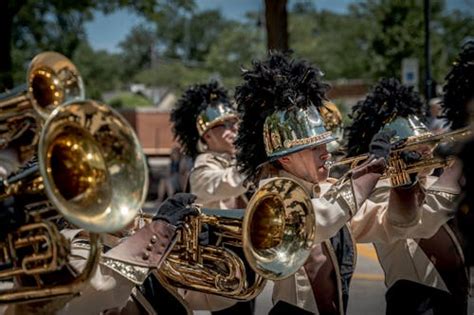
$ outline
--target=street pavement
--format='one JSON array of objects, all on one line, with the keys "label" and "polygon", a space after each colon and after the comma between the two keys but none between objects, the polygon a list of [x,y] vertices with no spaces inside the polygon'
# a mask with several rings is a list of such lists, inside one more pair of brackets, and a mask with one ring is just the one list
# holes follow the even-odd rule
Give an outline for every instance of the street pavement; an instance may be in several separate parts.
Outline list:
[{"label": "street pavement", "polygon": [[[347,315],[381,315],[385,314],[385,302],[384,297],[386,290],[384,283],[384,275],[377,258],[376,252],[371,244],[357,244],[358,253],[356,270],[351,285]],[[271,307],[271,300],[272,284],[268,283],[264,290],[257,299],[256,308],[256,315],[263,315],[267,314]],[[469,302],[469,310],[468,314],[474,314],[474,302],[472,297]],[[209,312],[194,312],[195,315],[209,315]]]},{"label": "street pavement", "polygon": [[[380,266],[373,246],[369,244],[359,244],[356,270],[351,285],[348,310],[347,315],[385,314],[385,305],[384,298],[385,290],[383,272]],[[257,299],[256,308],[256,315],[263,315],[268,313],[272,306],[271,299],[272,287],[274,286],[269,282],[262,293]],[[200,311],[193,314],[198,315],[207,315],[211,313]]]},{"label": "street pavement", "polygon": [[385,313],[385,303],[384,296],[386,289],[384,283],[384,275],[377,258],[376,252],[371,244],[357,244],[358,256],[356,270],[351,285],[349,298],[348,315],[383,314]]}]

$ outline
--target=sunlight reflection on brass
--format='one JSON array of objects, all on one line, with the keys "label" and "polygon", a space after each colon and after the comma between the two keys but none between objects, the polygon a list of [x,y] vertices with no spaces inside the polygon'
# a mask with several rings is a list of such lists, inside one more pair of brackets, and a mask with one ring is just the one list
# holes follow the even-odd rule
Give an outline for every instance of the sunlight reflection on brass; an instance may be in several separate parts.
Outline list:
[{"label": "sunlight reflection on brass", "polygon": [[[287,278],[298,270],[305,262],[313,245],[315,233],[315,214],[310,198],[302,186],[290,179],[280,178],[267,181],[253,196],[246,209],[200,209],[201,215],[189,218],[180,233],[180,239],[162,265],[159,271],[161,281],[176,287],[204,292],[241,300],[248,300],[259,294],[263,288],[267,279],[276,280]],[[205,224],[221,238],[219,244],[200,245],[199,238],[201,227]],[[241,259],[224,244],[242,247],[248,263],[256,273],[255,279],[248,281],[246,268]]]}]

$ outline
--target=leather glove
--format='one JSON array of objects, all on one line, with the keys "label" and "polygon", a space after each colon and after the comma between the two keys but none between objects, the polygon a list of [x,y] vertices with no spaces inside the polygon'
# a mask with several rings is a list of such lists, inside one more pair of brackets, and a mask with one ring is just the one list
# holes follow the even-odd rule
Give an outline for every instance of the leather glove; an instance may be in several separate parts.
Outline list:
[{"label": "leather glove", "polygon": [[195,195],[187,193],[178,193],[171,197],[165,200],[158,209],[157,213],[153,219],[154,220],[160,219],[168,222],[173,225],[178,226],[184,223],[185,217],[192,215],[196,215],[199,213],[197,209],[191,205],[197,198]]},{"label": "leather glove", "polygon": [[422,156],[421,154],[415,151],[403,151],[400,155],[406,164],[412,164],[421,160]]},{"label": "leather glove", "polygon": [[369,145],[369,153],[377,158],[383,157],[381,158],[387,159],[390,153],[391,147],[392,146],[390,141],[392,137],[396,134],[396,131],[392,130],[388,130],[390,131],[382,131],[375,134],[371,141]]}]

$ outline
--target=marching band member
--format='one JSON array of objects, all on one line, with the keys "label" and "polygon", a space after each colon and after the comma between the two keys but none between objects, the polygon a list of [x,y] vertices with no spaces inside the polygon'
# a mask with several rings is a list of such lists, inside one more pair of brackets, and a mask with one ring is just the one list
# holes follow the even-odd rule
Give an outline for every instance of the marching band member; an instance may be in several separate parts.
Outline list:
[{"label": "marching band member", "polygon": [[[322,105],[327,87],[320,79],[320,71],[303,61],[292,60],[279,53],[273,53],[266,61],[254,62],[254,68],[243,72],[244,83],[237,88],[236,95],[241,122],[236,143],[239,149],[237,157],[244,173],[255,180],[261,180],[270,177],[287,177],[295,179],[307,189],[311,196],[316,215],[316,245],[304,267],[290,278],[276,282],[273,297],[276,304],[272,312],[279,315],[288,304],[296,305],[302,313],[333,314],[344,314],[347,306],[348,290],[355,261],[355,250],[352,230],[357,238],[391,240],[405,237],[411,229],[416,229],[420,222],[421,212],[427,212],[436,217],[447,218],[446,212],[436,212],[431,206],[440,206],[439,201],[430,206],[423,203],[423,194],[418,183],[402,190],[389,189],[385,200],[378,202],[367,201],[379,179],[386,169],[385,161],[390,152],[390,138],[395,133],[382,131],[373,137],[369,150],[371,158],[336,182],[328,178],[327,161],[330,157],[325,146],[333,139],[324,127],[318,110]],[[350,220],[350,226],[345,225]]]},{"label": "marching band member", "polygon": [[[186,154],[195,159],[194,165],[190,173],[189,183],[191,193],[197,196],[196,202],[207,208],[227,209],[236,208],[245,208],[247,203],[245,194],[247,190],[244,184],[244,177],[239,172],[236,166],[234,141],[237,135],[238,117],[225,89],[221,87],[215,81],[207,84],[194,85],[188,88],[178,102],[171,114],[171,119],[174,125],[174,134]],[[215,314],[253,314],[254,301],[235,303],[238,301],[212,295],[186,290],[183,294],[190,307],[194,309],[211,310]]]},{"label": "marching band member", "polygon": [[[80,295],[70,300],[56,314],[79,314],[155,314],[159,311],[154,307],[153,302],[148,300],[147,293],[140,286],[154,269],[158,268],[173,243],[176,228],[180,226],[186,217],[197,213],[195,209],[185,206],[195,201],[195,196],[187,194],[177,194],[162,204],[157,213],[149,223],[135,221],[128,229],[113,235],[108,234],[103,235],[104,243],[104,251],[99,264],[92,277],[82,290]],[[79,229],[64,229],[61,233],[71,240],[71,253],[69,259],[70,266],[79,273],[85,267],[89,253],[88,233]],[[35,303],[30,305],[17,304],[9,306],[5,314],[22,314],[41,313],[39,306],[49,309],[44,303]],[[51,301],[52,304],[59,303],[61,299]]]},{"label": "marching band member", "polygon": [[[387,307],[386,314],[425,314],[425,312],[463,314],[467,313],[468,280],[464,262],[461,244],[456,234],[456,228],[452,221],[443,225],[433,232],[433,227],[444,221],[437,218],[432,224],[425,219],[424,225],[408,239],[373,242],[385,275],[385,284],[389,288],[386,295]],[[396,130],[395,140],[399,141],[412,137],[428,136],[432,134],[420,119],[425,117],[426,110],[417,93],[410,88],[403,86],[395,79],[382,79],[365,98],[353,107],[351,124],[348,128],[348,156],[356,156],[368,151],[370,138],[380,130]],[[450,200],[454,201],[461,191],[457,179],[460,175],[459,162],[453,168],[448,169],[439,181],[437,177],[427,176],[426,171],[412,175],[410,186],[422,181],[427,200],[435,198],[439,200],[443,199],[447,202],[446,211],[453,213],[455,205]],[[431,148],[427,147],[418,151],[404,152],[402,157],[407,164],[415,162],[425,154],[431,155]],[[381,191],[380,196],[373,196],[372,201],[383,201],[384,197],[382,185],[389,185],[384,180],[375,191]],[[443,209],[435,209],[439,214]],[[359,242],[368,241],[359,238]],[[407,189],[401,186],[400,190]]]},{"label": "marching band member", "polygon": [[[444,117],[449,123],[450,130],[456,130],[465,127],[469,127],[472,133],[474,122],[474,93],[473,89],[474,83],[474,41],[470,40],[463,45],[462,50],[447,76],[446,77],[446,82],[443,89],[444,93],[442,104]],[[466,264],[471,274],[474,263],[474,233],[472,228],[474,221],[474,193],[473,184],[474,174],[472,166],[473,148],[474,143],[472,135],[467,142],[462,144],[462,148],[455,147],[453,151],[457,151],[463,163],[463,172],[465,184],[463,183],[464,194],[456,215],[456,221],[462,234],[464,242]]]},{"label": "marching band member", "polygon": [[195,85],[188,88],[179,100],[171,114],[175,138],[179,141],[184,152],[189,156],[195,159],[194,166],[191,171],[189,181],[191,193],[197,195],[197,202],[208,208],[217,208],[222,209],[244,207],[246,203],[244,194],[246,190],[243,184],[244,178],[238,171],[236,167],[234,142],[237,133],[238,119],[237,114],[224,88],[220,87],[216,81],[208,84]]}]

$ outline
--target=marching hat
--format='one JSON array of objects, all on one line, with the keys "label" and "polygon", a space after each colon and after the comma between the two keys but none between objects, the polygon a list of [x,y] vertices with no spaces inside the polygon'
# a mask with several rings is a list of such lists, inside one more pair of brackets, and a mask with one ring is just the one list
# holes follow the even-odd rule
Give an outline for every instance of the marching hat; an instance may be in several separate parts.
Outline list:
[{"label": "marching hat", "polygon": [[295,60],[280,52],[272,52],[265,61],[255,61],[251,70],[243,70],[243,83],[236,89],[236,99],[241,120],[236,144],[238,149],[237,159],[245,175],[255,177],[260,166],[292,153],[330,142],[334,140],[331,134],[324,126],[324,122],[318,110],[323,104],[328,85],[321,81],[321,71],[304,60]]},{"label": "marching hat", "polygon": [[184,92],[171,113],[171,120],[173,123],[173,129],[174,135],[180,144],[184,152],[188,155],[193,158],[199,154],[198,144],[202,136],[209,130],[231,119],[237,119],[237,114],[234,107],[230,101],[226,90],[219,86],[217,82],[213,81],[207,84],[200,84],[191,86]]},{"label": "marching hat", "polygon": [[372,89],[364,100],[360,101],[353,107],[352,112],[349,116],[352,120],[351,124],[346,128],[347,142],[347,150],[348,156],[354,156],[369,152],[369,143],[373,136],[380,131],[385,130],[392,130],[396,131],[395,135],[391,140],[392,143],[410,137],[430,134],[429,130],[421,119],[425,117],[426,109],[418,94],[413,88],[402,85],[397,79],[391,78],[383,78]]}]

